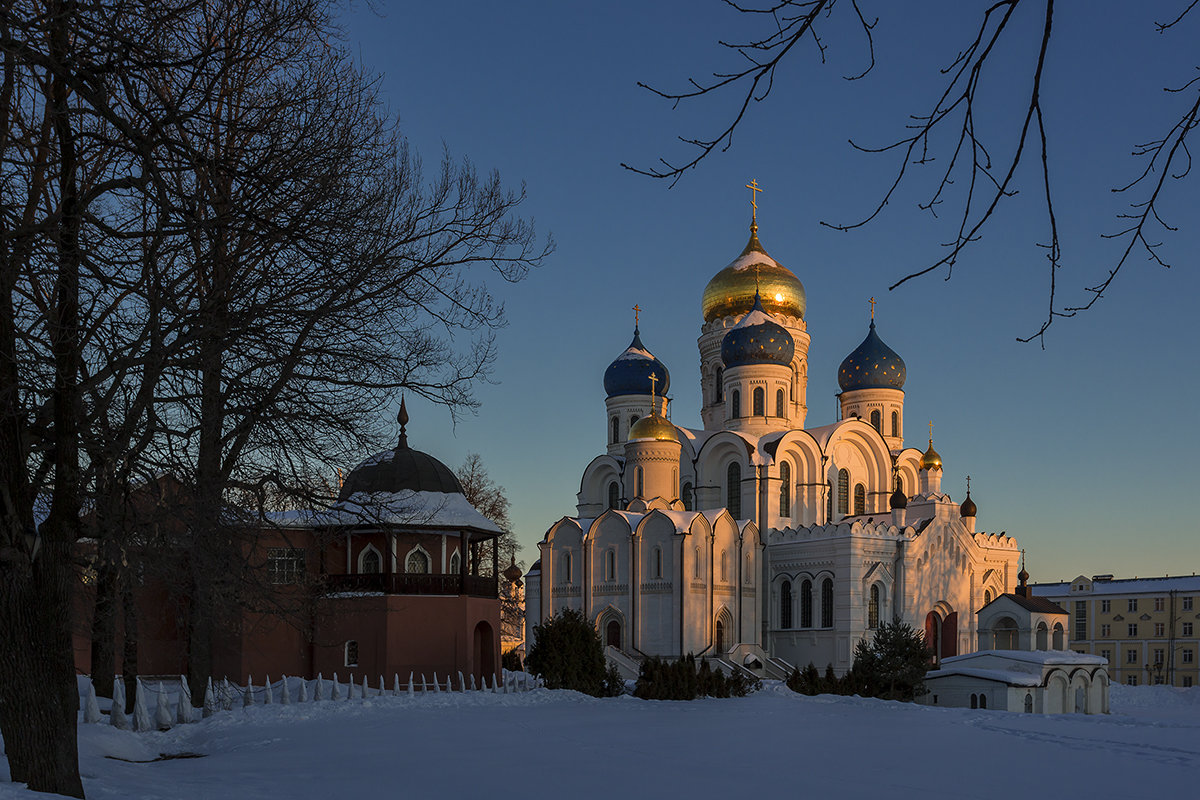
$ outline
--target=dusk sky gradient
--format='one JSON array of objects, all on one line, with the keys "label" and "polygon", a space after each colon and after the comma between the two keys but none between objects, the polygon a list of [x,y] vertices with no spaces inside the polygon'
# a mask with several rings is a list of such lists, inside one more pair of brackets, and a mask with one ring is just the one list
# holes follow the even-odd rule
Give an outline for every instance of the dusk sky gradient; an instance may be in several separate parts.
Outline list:
[{"label": "dusk sky gradient", "polygon": [[[558,242],[547,264],[516,285],[485,277],[508,314],[492,384],[478,386],[479,413],[452,424],[448,411],[409,396],[409,442],[455,468],[474,451],[508,494],[526,567],[537,557],[536,543],[557,518],[573,514],[583,468],[605,448],[604,369],[630,343],[634,303],[641,305],[641,339],[671,370],[671,417],[680,426],[699,427],[700,297],[707,281],[741,252],[749,231],[749,180],[759,181],[759,236],[767,252],[799,277],[807,289],[809,350],[808,427],[836,421],[837,365],[866,335],[873,295],[879,334],[907,363],[905,444],[925,449],[928,419],[945,466],[942,489],[960,501],[970,474],[980,530],[1017,536],[1035,582],[1110,572],[1122,577],[1193,573],[1200,562],[1197,519],[1190,512],[1197,475],[1198,354],[1194,319],[1200,299],[1200,172],[1168,185],[1159,203],[1166,220],[1181,229],[1161,236],[1166,270],[1137,252],[1092,311],[1053,323],[1042,348],[1015,341],[1038,330],[1047,308],[1046,225],[1034,159],[1018,175],[1018,188],[946,281],[944,269],[888,291],[890,283],[937,260],[956,226],[950,202],[937,218],[916,208],[931,192],[937,166],[919,170],[875,222],[843,233],[819,224],[855,222],[870,212],[893,178],[897,156],[859,153],[847,141],[882,146],[902,136],[909,115],[930,107],[941,85],[939,71],[970,38],[985,2],[860,3],[866,15],[878,15],[875,70],[861,81],[845,81],[867,63],[864,41],[844,6],[825,31],[826,63],[822,66],[810,39],[782,65],[769,100],[752,105],[728,152],[716,153],[672,187],[621,168],[691,157],[675,136],[710,136],[723,128],[739,99],[734,93],[672,106],[635,85],[640,80],[668,90],[739,63],[718,41],[750,38],[765,22],[736,14],[717,0],[588,3],[508,2],[383,3],[377,14],[359,3],[345,20],[345,45],[380,79],[383,96],[428,168],[435,168],[443,147],[529,192],[521,211]],[[1057,279],[1062,305],[1078,305],[1117,261],[1126,240],[1110,240],[1133,197],[1112,193],[1142,169],[1130,150],[1166,132],[1196,95],[1162,92],[1195,77],[1200,11],[1163,34],[1153,24],[1174,18],[1187,2],[1134,3],[1058,3],[1043,95],[1064,259]],[[998,161],[1007,157],[1020,125],[1042,23],[1039,8],[1021,6],[1009,46],[981,81],[979,126]]]}]

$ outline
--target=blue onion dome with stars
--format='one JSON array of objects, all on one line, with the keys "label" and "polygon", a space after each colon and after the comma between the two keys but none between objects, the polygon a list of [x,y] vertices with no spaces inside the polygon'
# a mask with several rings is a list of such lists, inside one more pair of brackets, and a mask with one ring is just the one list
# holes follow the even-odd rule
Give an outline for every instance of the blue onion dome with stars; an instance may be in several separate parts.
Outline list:
[{"label": "blue onion dome with stars", "polygon": [[876,332],[876,326],[872,319],[867,336],[857,348],[842,361],[838,373],[838,383],[843,392],[862,389],[902,389],[906,379],[906,367],[902,358],[882,341]]},{"label": "blue onion dome with stars", "polygon": [[[641,343],[639,329],[635,326],[634,337],[629,347],[614,360],[605,371],[604,380],[604,388],[608,397],[627,395],[654,395],[665,396],[669,388],[669,374],[667,368]],[[655,376],[655,381],[651,381],[651,375]]]},{"label": "blue onion dome with stars", "polygon": [[760,297],[756,292],[751,310],[724,336],[721,346],[721,356],[726,368],[767,363],[790,366],[794,353],[794,341],[790,333],[782,326],[771,319],[764,310]]}]

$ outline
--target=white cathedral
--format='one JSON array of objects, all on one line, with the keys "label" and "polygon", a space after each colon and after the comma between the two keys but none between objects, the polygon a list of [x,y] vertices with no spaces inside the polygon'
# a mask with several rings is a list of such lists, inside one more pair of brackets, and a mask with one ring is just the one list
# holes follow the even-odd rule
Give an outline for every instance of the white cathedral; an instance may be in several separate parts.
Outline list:
[{"label": "white cathedral", "polygon": [[595,625],[604,643],[627,656],[627,666],[647,656],[675,657],[689,653],[753,667],[776,678],[791,665],[830,664],[841,674],[851,665],[854,644],[894,616],[924,630],[938,658],[974,651],[977,643],[976,611],[1015,586],[1020,552],[1013,537],[976,531],[976,507],[969,493],[960,506],[941,490],[942,462],[931,441],[924,452],[904,445],[906,364],[877,334],[873,317],[866,337],[839,366],[840,420],[806,428],[809,334],[805,320],[806,296],[801,280],[765,252],[753,221],[749,241],[740,255],[710,280],[703,294],[700,346],[701,427],[681,427],[666,417],[669,371],[642,343],[636,323],[632,342],[604,373],[607,449],[588,464],[582,476],[575,514],[550,526],[526,583],[526,631],[532,642],[535,626],[563,608],[579,610]]}]

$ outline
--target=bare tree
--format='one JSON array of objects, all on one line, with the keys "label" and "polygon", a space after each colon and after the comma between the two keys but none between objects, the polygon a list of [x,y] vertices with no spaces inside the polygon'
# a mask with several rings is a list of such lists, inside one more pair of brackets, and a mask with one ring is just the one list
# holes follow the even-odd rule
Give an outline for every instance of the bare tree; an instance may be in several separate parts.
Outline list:
[{"label": "bare tree", "polygon": [[509,513],[510,503],[503,488],[490,477],[479,453],[469,453],[456,473],[467,499],[476,510],[495,523],[503,532],[498,538],[481,546],[474,560],[483,569],[490,572],[492,547],[497,549],[497,561],[501,569],[501,575],[497,576],[501,606],[501,630],[511,636],[518,636],[523,627],[524,608],[518,600],[518,593],[512,590],[512,583],[504,573],[506,566],[515,565],[524,570],[524,562],[517,559],[520,547],[512,528]]},{"label": "bare tree", "polygon": [[[972,8],[979,18],[969,38],[950,44],[951,57],[936,79],[926,108],[912,114],[903,135],[882,146],[851,143],[860,152],[891,155],[895,160],[893,180],[872,209],[859,220],[848,223],[822,221],[825,226],[844,231],[858,228],[877,218],[919,166],[934,170],[933,186],[920,208],[932,214],[949,213],[956,229],[941,256],[896,280],[891,289],[922,275],[943,269],[948,280],[962,257],[981,238],[1000,205],[1018,192],[1018,169],[1032,160],[1038,176],[1037,192],[1045,229],[1038,246],[1044,250],[1048,269],[1047,312],[1038,330],[1018,341],[1043,340],[1052,322],[1090,308],[1105,294],[1124,265],[1138,253],[1151,262],[1167,268],[1161,236],[1176,229],[1162,217],[1160,203],[1166,181],[1187,178],[1192,164],[1187,140],[1200,122],[1200,77],[1183,77],[1165,90],[1179,98],[1173,117],[1159,123],[1159,134],[1132,149],[1141,164],[1131,179],[1120,182],[1112,191],[1131,195],[1129,211],[1120,215],[1118,229],[1102,235],[1125,243],[1116,261],[1099,282],[1085,288],[1086,302],[1074,306],[1060,302],[1057,273],[1064,260],[1057,215],[1052,150],[1046,123],[1049,112],[1043,96],[1052,68],[1048,58],[1057,37],[1054,0],[989,0]],[[635,172],[674,183],[715,151],[727,151],[753,103],[766,100],[775,85],[778,68],[789,55],[811,48],[824,64],[829,45],[824,35],[847,23],[861,32],[864,69],[845,78],[858,81],[876,68],[875,38],[881,34],[877,17],[865,11],[869,0],[770,0],[759,5],[723,0],[727,6],[760,22],[763,33],[740,42],[724,41],[720,45],[738,54],[738,66],[706,80],[692,80],[685,91],[666,91],[638,84],[675,104],[702,97],[733,96],[735,108],[716,136],[679,138],[692,149],[691,158],[661,161],[651,168],[624,166]],[[1031,53],[1023,75],[1005,74],[1001,86],[1020,80],[1026,82],[1021,109],[1006,113],[1004,96],[986,78],[1007,68],[1001,61],[1011,52]],[[1182,0],[1153,27],[1162,34],[1174,33],[1199,5],[1195,0]],[[989,127],[986,121],[999,109],[1001,125]]]}]

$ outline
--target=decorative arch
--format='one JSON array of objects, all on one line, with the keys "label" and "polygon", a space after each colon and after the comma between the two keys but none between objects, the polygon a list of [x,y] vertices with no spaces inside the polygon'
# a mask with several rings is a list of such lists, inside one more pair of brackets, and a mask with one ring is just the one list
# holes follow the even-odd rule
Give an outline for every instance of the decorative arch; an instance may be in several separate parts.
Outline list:
[{"label": "decorative arch", "polygon": [[360,552],[357,561],[357,571],[361,574],[373,574],[383,572],[383,557],[380,551],[372,544],[368,543]]},{"label": "decorative arch", "polygon": [[734,643],[732,639],[734,629],[732,616],[727,607],[722,606],[714,617],[713,640],[714,651],[719,654],[727,652]]},{"label": "decorative arch", "polygon": [[597,615],[595,622],[595,628],[605,646],[612,646],[619,650],[625,650],[626,622],[625,617],[621,610],[610,604],[604,607]]},{"label": "decorative arch", "polygon": [[415,574],[426,574],[431,572],[432,559],[427,551],[419,544],[411,549],[406,555],[404,563],[406,573]]}]

